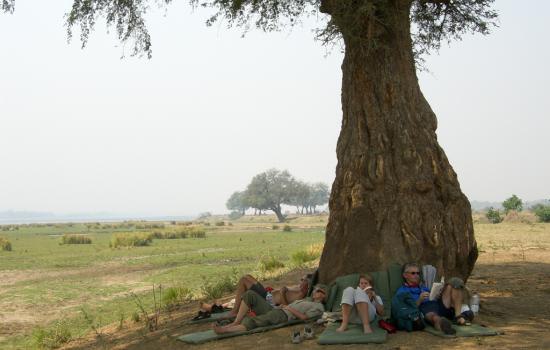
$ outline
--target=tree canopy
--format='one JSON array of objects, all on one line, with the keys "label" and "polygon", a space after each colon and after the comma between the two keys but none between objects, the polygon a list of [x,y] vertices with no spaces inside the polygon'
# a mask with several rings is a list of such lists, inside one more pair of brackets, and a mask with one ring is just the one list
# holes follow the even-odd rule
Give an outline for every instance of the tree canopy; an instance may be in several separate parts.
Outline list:
[{"label": "tree canopy", "polygon": [[[461,38],[463,34],[476,32],[487,34],[497,18],[497,13],[490,8],[494,0],[301,0],[188,0],[193,8],[210,8],[214,14],[205,21],[208,26],[222,19],[230,26],[242,27],[246,32],[253,27],[266,31],[274,31],[301,23],[302,18],[327,14],[329,18],[323,18],[323,23],[317,32],[317,37],[325,42],[332,42],[342,37],[367,39],[368,46],[377,46],[378,37],[383,36],[390,28],[387,23],[399,4],[409,4],[412,27],[412,37],[417,58],[430,51],[439,49],[441,43]],[[70,40],[75,27],[80,28],[80,40],[84,48],[99,18],[104,18],[108,27],[114,28],[120,41],[126,42],[132,41],[132,55],[144,54],[150,58],[152,54],[152,40],[146,25],[146,15],[153,2],[167,7],[173,0],[136,0],[130,1],[108,0],[73,0],[73,4],[66,16],[67,33]],[[11,14],[15,8],[15,0],[2,0],[0,9]],[[367,23],[361,20],[365,14],[372,20]]]},{"label": "tree canopy", "polygon": [[317,206],[323,205],[328,202],[329,192],[328,185],[321,182],[310,184],[304,182],[296,179],[286,170],[282,171],[275,169],[271,169],[256,175],[247,186],[246,190],[234,192],[226,202],[226,206],[229,210],[238,211],[242,214],[249,208],[254,208],[260,210],[272,210],[277,216],[281,223],[285,218],[282,212],[282,204],[291,205],[301,208],[301,212],[314,213]]}]

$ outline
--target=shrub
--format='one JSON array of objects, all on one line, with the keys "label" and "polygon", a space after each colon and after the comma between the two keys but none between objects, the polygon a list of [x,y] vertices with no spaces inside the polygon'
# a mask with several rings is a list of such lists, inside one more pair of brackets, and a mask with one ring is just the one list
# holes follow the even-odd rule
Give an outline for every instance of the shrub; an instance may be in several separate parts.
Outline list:
[{"label": "shrub", "polygon": [[193,238],[206,238],[206,232],[204,230],[198,229],[193,229],[190,233],[190,237]]},{"label": "shrub", "polygon": [[284,263],[277,259],[273,256],[269,256],[260,260],[260,270],[264,272],[271,271],[279,268],[283,268],[285,266]]},{"label": "shrub", "polygon": [[69,322],[62,320],[56,322],[52,327],[48,329],[42,328],[38,328],[33,331],[32,337],[35,344],[37,348],[44,349],[52,349],[57,348],[68,342],[71,338],[71,333],[69,329]]},{"label": "shrub", "polygon": [[503,221],[503,219],[500,214],[499,210],[496,210],[492,207],[490,207],[487,212],[486,215],[487,219],[492,223],[495,224],[499,223]]},{"label": "shrub", "polygon": [[204,222],[204,226],[210,226],[210,222]]},{"label": "shrub", "polygon": [[61,243],[64,244],[91,244],[92,242],[91,238],[88,237],[83,235],[70,234],[67,234],[63,235]]},{"label": "shrub", "polygon": [[291,226],[289,225],[284,225],[283,230],[285,232],[291,232],[292,230]]},{"label": "shrub", "polygon": [[277,225],[272,225],[272,230],[278,230],[279,228],[279,226]]},{"label": "shrub", "polygon": [[181,230],[173,231],[167,231],[163,232],[159,231],[155,231],[151,234],[152,238],[157,239],[183,239],[188,238],[188,234],[189,230],[185,229],[179,229]]},{"label": "shrub", "polygon": [[505,200],[502,204],[503,207],[506,214],[510,211],[513,210],[520,212],[523,208],[522,200],[515,195],[512,195],[511,197]]},{"label": "shrub", "polygon": [[12,251],[12,247],[11,242],[9,242],[6,238],[2,237],[0,237],[0,246],[3,251]]},{"label": "shrub", "polygon": [[232,273],[226,274],[222,277],[216,280],[212,279],[207,279],[203,276],[203,285],[201,286],[201,290],[203,295],[206,299],[213,300],[221,298],[225,294],[234,292],[239,276],[236,270],[233,270]]},{"label": "shrub", "polygon": [[223,221],[219,221],[215,223],[215,226],[225,226],[225,222]]},{"label": "shrub", "polygon": [[299,266],[311,261],[318,259],[321,255],[323,247],[323,244],[313,244],[308,247],[304,250],[298,251],[296,253],[292,254],[291,258],[294,264]]},{"label": "shrub", "polygon": [[537,217],[538,217],[539,221],[547,223],[550,222],[550,205],[538,205],[534,208],[534,212]]},{"label": "shrub", "polygon": [[110,243],[110,247],[116,248],[118,247],[149,246],[152,242],[152,234],[147,234],[143,233],[139,234],[131,233],[118,233],[113,236]]},{"label": "shrub", "polygon": [[191,289],[181,286],[173,286],[175,287],[170,287],[165,290],[162,297],[162,300],[167,307],[174,305],[181,302],[183,303],[193,300],[193,294]]}]

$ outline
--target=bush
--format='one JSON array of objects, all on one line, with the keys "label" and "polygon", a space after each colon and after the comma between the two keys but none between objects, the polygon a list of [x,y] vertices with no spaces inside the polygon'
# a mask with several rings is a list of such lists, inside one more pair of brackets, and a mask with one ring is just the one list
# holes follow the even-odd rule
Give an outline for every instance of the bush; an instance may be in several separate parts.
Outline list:
[{"label": "bush", "polygon": [[206,232],[203,230],[199,229],[195,229],[190,232],[191,239],[192,238],[206,238]]},{"label": "bush", "polygon": [[550,205],[537,205],[534,209],[535,214],[538,218],[540,222],[544,222],[546,223],[550,222]]},{"label": "bush", "polygon": [[168,307],[179,303],[183,303],[193,300],[193,294],[191,289],[181,286],[173,286],[175,287],[170,287],[165,290],[162,297],[162,301],[164,302],[164,305]]},{"label": "bush", "polygon": [[294,264],[298,266],[302,265],[310,261],[314,261],[320,257],[323,249],[323,244],[313,244],[308,247],[304,250],[299,251],[293,254],[291,258]]},{"label": "bush", "polygon": [[226,274],[222,277],[216,280],[212,279],[207,279],[203,276],[203,285],[201,286],[201,290],[203,295],[206,299],[213,300],[221,298],[224,295],[235,291],[239,276],[236,270],[233,270],[232,273]]},{"label": "bush", "polygon": [[286,225],[283,227],[283,231],[286,232],[291,232],[292,230],[291,226],[290,225]]},{"label": "bush", "polygon": [[271,271],[279,268],[283,268],[285,266],[284,263],[279,260],[278,260],[273,256],[269,256],[271,257],[267,257],[260,260],[260,270],[264,272]]},{"label": "bush", "polygon": [[147,246],[151,244],[153,239],[152,234],[147,234],[143,233],[139,234],[131,233],[118,233],[113,236],[110,243],[110,247],[114,248],[121,247],[128,247]]},{"label": "bush", "polygon": [[33,331],[32,337],[35,344],[37,348],[44,349],[54,349],[59,347],[71,340],[71,333],[69,329],[69,323],[63,320],[61,321],[57,321],[51,328],[47,329],[42,328],[38,328]]},{"label": "bush", "polygon": [[12,247],[11,242],[9,242],[6,238],[2,237],[0,237],[0,246],[3,251],[12,251]]},{"label": "bush", "polygon": [[272,230],[278,230],[279,228],[279,226],[277,225],[272,225]]},{"label": "bush", "polygon": [[499,223],[503,221],[503,219],[500,214],[499,210],[496,210],[492,207],[490,207],[487,212],[486,215],[487,219],[492,223],[495,224]]},{"label": "bush", "polygon": [[215,226],[225,226],[225,222],[223,221],[217,221],[219,222],[215,222]]},{"label": "bush", "polygon": [[523,205],[522,200],[515,195],[512,195],[511,197],[505,200],[502,204],[503,207],[506,214],[510,211],[513,210],[520,212],[523,208]]},{"label": "bush", "polygon": [[152,238],[157,239],[183,239],[188,238],[189,230],[187,229],[180,229],[182,230],[172,231],[167,231],[163,232],[159,231],[154,231],[151,235]]},{"label": "bush", "polygon": [[83,235],[70,234],[67,234],[63,235],[61,243],[64,244],[91,244],[92,242],[91,238],[88,237]]}]

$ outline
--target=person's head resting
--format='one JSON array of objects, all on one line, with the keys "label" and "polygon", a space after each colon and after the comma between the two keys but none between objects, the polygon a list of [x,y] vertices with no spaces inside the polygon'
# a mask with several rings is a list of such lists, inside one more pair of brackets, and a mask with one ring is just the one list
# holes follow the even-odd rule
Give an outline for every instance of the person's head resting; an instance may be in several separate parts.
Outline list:
[{"label": "person's head resting", "polygon": [[312,297],[315,302],[319,302],[323,303],[326,301],[327,293],[327,286],[323,284],[317,284],[314,288],[312,293]]},{"label": "person's head resting", "polygon": [[418,264],[414,263],[407,263],[403,265],[402,271],[402,275],[405,280],[407,284],[419,284],[420,280],[420,269]]},{"label": "person's head resting", "polygon": [[374,288],[374,283],[373,279],[370,275],[366,274],[363,274],[359,276],[359,287],[364,290],[366,288],[370,286],[370,287]]}]

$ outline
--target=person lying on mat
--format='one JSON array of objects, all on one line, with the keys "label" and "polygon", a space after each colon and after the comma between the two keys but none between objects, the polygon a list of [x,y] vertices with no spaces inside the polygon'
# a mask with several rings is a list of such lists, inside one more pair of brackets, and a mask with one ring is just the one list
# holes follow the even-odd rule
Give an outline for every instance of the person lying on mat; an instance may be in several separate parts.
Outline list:
[{"label": "person lying on mat", "polygon": [[[286,286],[272,292],[273,298],[274,305],[287,305],[297,300],[306,298],[309,286],[308,281],[308,275],[304,275],[301,279],[299,287],[286,287]],[[246,291],[250,290],[255,292],[265,299],[267,294],[267,292],[263,285],[251,275],[247,274],[240,278],[236,288],[235,305],[225,318],[232,318],[236,316],[241,302],[242,296]],[[216,302],[209,304],[201,302],[200,307],[201,311],[205,312],[222,311],[229,306],[228,303],[224,304],[220,304]]]},{"label": "person lying on mat", "polygon": [[370,321],[374,320],[377,314],[383,316],[384,310],[382,299],[379,296],[375,294],[373,280],[371,276],[367,275],[359,275],[359,284],[357,288],[350,287],[346,288],[343,292],[341,304],[342,308],[342,323],[340,327],[336,329],[339,332],[347,331],[348,323],[363,325],[363,331],[365,334],[372,333],[372,330],[370,326]]},{"label": "person lying on mat", "polygon": [[465,325],[473,319],[473,313],[469,311],[461,313],[463,301],[468,294],[464,287],[464,283],[460,278],[454,277],[450,279],[445,285],[439,297],[434,300],[429,300],[430,291],[427,288],[420,285],[420,269],[418,265],[414,263],[408,263],[403,266],[403,277],[405,280],[404,284],[398,289],[396,294],[405,293],[410,293],[416,301],[419,311],[423,314],[426,321],[446,334],[455,334],[456,332],[452,327],[450,320],[454,319],[458,325]]},{"label": "person lying on mat", "polygon": [[[246,331],[261,327],[280,324],[294,319],[306,320],[310,318],[323,315],[324,309],[323,303],[326,299],[327,289],[325,285],[317,285],[314,289],[311,298],[307,298],[294,301],[288,305],[278,306],[274,307],[256,293],[252,291],[245,292],[242,296],[242,301],[236,317],[233,323],[225,326],[214,326],[215,333],[219,334]],[[257,315],[252,317],[247,316],[249,311],[253,311]]]}]

